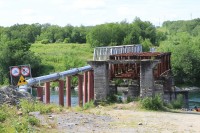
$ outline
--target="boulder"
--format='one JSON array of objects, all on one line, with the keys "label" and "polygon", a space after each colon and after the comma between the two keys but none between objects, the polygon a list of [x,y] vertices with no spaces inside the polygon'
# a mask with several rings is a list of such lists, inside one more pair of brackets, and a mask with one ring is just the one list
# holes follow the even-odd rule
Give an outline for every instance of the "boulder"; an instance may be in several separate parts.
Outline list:
[{"label": "boulder", "polygon": [[5,87],[1,87],[0,90],[0,105],[5,104],[15,105],[19,104],[19,100],[22,98],[30,100],[33,100],[33,96],[30,93],[26,92],[18,92],[14,86],[3,86]]}]

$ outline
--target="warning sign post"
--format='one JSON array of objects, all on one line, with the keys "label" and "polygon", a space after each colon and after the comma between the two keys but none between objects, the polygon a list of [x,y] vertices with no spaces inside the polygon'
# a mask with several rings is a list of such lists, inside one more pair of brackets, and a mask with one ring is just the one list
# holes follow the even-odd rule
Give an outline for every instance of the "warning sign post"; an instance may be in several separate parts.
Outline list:
[{"label": "warning sign post", "polygon": [[20,65],[18,66],[12,66],[11,65],[10,70],[11,84],[15,86],[18,86],[27,84],[26,80],[30,78],[32,78],[31,72],[31,68],[30,65]]},{"label": "warning sign post", "polygon": [[22,85],[26,85],[27,83],[27,82],[23,76],[21,75],[20,77],[17,85],[19,86]]}]

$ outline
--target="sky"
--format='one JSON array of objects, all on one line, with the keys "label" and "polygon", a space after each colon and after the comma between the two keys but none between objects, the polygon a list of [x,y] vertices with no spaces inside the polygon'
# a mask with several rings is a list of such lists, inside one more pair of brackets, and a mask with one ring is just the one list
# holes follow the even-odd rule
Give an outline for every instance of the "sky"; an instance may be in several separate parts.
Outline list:
[{"label": "sky", "polygon": [[135,17],[139,17],[143,21],[149,21],[156,26],[161,26],[164,21],[171,20],[169,21],[178,20],[189,20],[194,19],[200,17],[200,0],[0,0],[0,26],[11,26],[15,24],[29,24],[38,23],[42,24],[47,23],[63,26],[70,24],[74,26],[78,26],[82,25],[87,26],[92,26],[105,23],[116,22],[120,22],[125,20],[130,23],[134,21]]}]

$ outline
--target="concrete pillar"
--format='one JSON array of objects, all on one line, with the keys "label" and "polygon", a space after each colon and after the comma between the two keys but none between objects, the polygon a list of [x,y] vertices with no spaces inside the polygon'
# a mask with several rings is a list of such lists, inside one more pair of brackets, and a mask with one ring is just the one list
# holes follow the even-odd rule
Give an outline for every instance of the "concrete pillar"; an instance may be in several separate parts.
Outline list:
[{"label": "concrete pillar", "polygon": [[40,101],[43,101],[43,87],[37,87],[37,96]]},{"label": "concrete pillar", "polygon": [[140,97],[150,97],[154,96],[155,91],[154,84],[153,69],[159,62],[158,60],[142,60],[140,66],[141,64],[140,69]]},{"label": "concrete pillar", "polygon": [[89,64],[93,67],[94,73],[94,98],[95,102],[97,99],[97,101],[101,100],[105,100],[110,91],[109,88],[109,75],[108,62],[106,61],[89,61],[88,64]]},{"label": "concrete pillar", "polygon": [[84,106],[83,105],[83,87],[82,89],[83,85],[83,76],[82,75],[78,75],[78,102],[80,107]]},{"label": "concrete pillar", "polygon": [[66,101],[67,107],[71,107],[71,77],[69,76],[67,77],[66,78]]},{"label": "concrete pillar", "polygon": [[46,82],[45,85],[45,103],[48,104],[50,103],[50,82]]},{"label": "concrete pillar", "polygon": [[64,106],[64,81],[62,80],[57,81],[59,82],[59,105]]},{"label": "concrete pillar", "polygon": [[84,75],[84,95],[83,93],[84,97],[84,101],[83,99],[84,104],[87,103],[88,99],[86,98],[88,98],[87,93],[88,92],[87,89],[88,80],[86,79],[88,79],[87,74],[89,72],[85,72]]}]

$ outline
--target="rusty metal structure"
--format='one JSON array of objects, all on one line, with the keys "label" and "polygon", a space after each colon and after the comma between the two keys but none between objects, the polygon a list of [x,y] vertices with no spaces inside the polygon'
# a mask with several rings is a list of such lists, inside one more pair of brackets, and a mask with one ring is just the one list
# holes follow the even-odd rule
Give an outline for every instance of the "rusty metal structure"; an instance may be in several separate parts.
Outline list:
[{"label": "rusty metal structure", "polygon": [[109,57],[110,62],[111,62],[109,67],[110,73],[110,79],[117,78],[121,78],[134,79],[136,80],[140,78],[140,64],[142,60],[159,60],[159,62],[158,64],[153,70],[154,79],[156,80],[160,79],[164,76],[168,74],[169,71],[170,73],[171,68],[170,61],[171,53],[169,52],[165,53],[157,52],[141,52],[139,53],[127,53],[111,55]]}]

